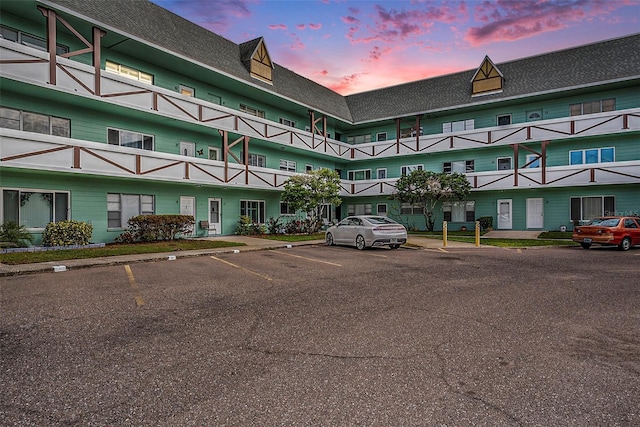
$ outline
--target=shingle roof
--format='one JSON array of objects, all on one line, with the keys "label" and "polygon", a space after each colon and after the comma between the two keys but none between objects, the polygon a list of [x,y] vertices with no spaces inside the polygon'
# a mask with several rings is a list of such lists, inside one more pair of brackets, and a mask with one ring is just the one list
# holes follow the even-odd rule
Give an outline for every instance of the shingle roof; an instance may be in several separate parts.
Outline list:
[{"label": "shingle roof", "polygon": [[347,122],[359,123],[416,114],[440,111],[477,103],[516,98],[537,93],[560,91],[567,88],[594,85],[602,82],[640,78],[640,34],[620,38],[503,63],[496,64],[504,76],[504,90],[500,93],[475,97],[471,97],[471,81],[476,69],[346,96],[344,96],[274,63],[273,86],[251,77],[242,59],[260,38],[238,45],[146,0],[111,0],[107,1],[69,0],[39,0],[45,4],[56,5],[76,12],[104,25],[135,37],[173,53],[186,57],[245,82]]},{"label": "shingle roof", "polygon": [[472,97],[471,82],[476,70],[471,70],[352,95],[346,97],[354,122],[361,122],[448,109],[480,102],[484,103],[495,100],[511,99],[534,94],[559,91],[568,88],[592,85],[611,81],[640,78],[640,33],[630,36],[558,51],[503,63],[496,64],[505,78],[503,91],[496,94]]},{"label": "shingle roof", "polygon": [[351,115],[343,96],[325,87],[276,64],[273,71],[273,86],[251,77],[242,59],[242,54],[251,47],[251,42],[244,43],[244,48],[241,53],[241,46],[191,22],[165,9],[146,0],[39,0],[44,4],[73,11],[105,26],[115,29],[168,51],[188,58],[282,97],[292,99],[306,106],[343,120],[351,122]]}]

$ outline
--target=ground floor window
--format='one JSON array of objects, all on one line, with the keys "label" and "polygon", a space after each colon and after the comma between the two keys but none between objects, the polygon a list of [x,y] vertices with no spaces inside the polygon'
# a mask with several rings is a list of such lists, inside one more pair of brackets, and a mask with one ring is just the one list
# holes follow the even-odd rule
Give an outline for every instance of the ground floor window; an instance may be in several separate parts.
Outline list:
[{"label": "ground floor window", "polygon": [[107,196],[107,206],[108,228],[126,228],[128,220],[133,217],[140,215],[151,215],[155,213],[155,201],[153,195],[119,194],[110,192]]},{"label": "ground floor window", "polygon": [[423,214],[423,210],[421,206],[416,205],[412,205],[409,203],[402,203],[400,210],[400,214],[405,215],[419,214]]},{"label": "ground floor window", "polygon": [[372,204],[356,204],[352,205],[348,205],[348,215],[371,215],[372,213]]},{"label": "ground floor window", "polygon": [[445,221],[452,222],[471,222],[475,221],[475,201],[455,201],[453,202],[445,202],[443,205],[443,216]]},{"label": "ground floor window", "polygon": [[295,215],[295,211],[289,203],[284,202],[280,202],[280,215]]},{"label": "ground floor window", "polygon": [[2,192],[3,222],[11,221],[29,228],[36,229],[45,228],[48,223],[53,222],[61,221],[69,219],[69,192],[63,192],[32,190],[4,189]]},{"label": "ground floor window", "polygon": [[251,218],[252,222],[261,224],[265,222],[265,201],[245,200],[240,200],[240,216],[247,216]]},{"label": "ground floor window", "polygon": [[387,216],[388,208],[388,207],[386,203],[381,203],[383,204],[377,204],[377,214],[383,216]]},{"label": "ground floor window", "polygon": [[581,221],[590,220],[596,217],[602,216],[615,215],[615,196],[590,196],[588,197],[571,197],[571,221]]}]

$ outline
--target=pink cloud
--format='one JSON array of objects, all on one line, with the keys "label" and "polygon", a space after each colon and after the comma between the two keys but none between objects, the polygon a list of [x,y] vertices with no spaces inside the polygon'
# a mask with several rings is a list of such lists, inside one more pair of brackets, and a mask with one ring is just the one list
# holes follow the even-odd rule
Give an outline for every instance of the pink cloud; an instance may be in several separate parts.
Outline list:
[{"label": "pink cloud", "polygon": [[311,23],[310,22],[309,27],[312,30],[320,30],[322,28],[322,24],[320,23],[317,24]]},{"label": "pink cloud", "polygon": [[474,7],[474,20],[486,24],[468,29],[464,39],[472,45],[476,46],[497,41],[511,41],[526,38],[539,34],[569,27],[572,23],[608,14],[617,8],[624,6],[624,2],[614,2],[606,0],[581,0],[569,2],[565,0],[553,2],[541,0],[537,1],[519,1],[499,0],[495,2],[484,1]]},{"label": "pink cloud", "polygon": [[284,24],[272,24],[267,27],[271,30],[287,30],[287,26]]},{"label": "pink cloud", "polygon": [[304,30],[306,28],[305,24],[297,24],[296,27],[296,29],[300,30]]},{"label": "pink cloud", "polygon": [[252,2],[251,0],[217,0],[215,3],[208,0],[194,0],[190,1],[168,0],[153,0],[153,2],[193,22],[218,34],[224,34],[231,26],[235,18],[250,18],[252,14],[249,7]]},{"label": "pink cloud", "polygon": [[449,1],[437,6],[425,6],[406,10],[388,9],[380,5],[375,5],[375,11],[372,24],[361,27],[361,22],[352,16],[342,17],[342,21],[352,26],[347,33],[347,38],[351,40],[351,44],[360,43],[368,43],[374,41],[379,41],[387,43],[396,43],[421,36],[430,32],[435,24],[439,22],[451,24],[455,22],[466,21],[468,17],[468,10],[465,2],[456,3],[452,6]]}]

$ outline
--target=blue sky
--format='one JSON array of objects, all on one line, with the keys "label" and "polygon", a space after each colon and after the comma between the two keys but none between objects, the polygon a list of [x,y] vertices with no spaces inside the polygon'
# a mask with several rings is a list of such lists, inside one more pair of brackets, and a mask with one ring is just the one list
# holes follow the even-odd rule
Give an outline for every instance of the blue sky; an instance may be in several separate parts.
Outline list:
[{"label": "blue sky", "polygon": [[477,68],[486,54],[497,63],[640,32],[640,0],[499,0],[493,1],[471,0],[397,0],[393,1],[345,0],[151,0],[157,4],[236,43],[240,43],[263,36],[273,61],[344,95],[460,71]]}]

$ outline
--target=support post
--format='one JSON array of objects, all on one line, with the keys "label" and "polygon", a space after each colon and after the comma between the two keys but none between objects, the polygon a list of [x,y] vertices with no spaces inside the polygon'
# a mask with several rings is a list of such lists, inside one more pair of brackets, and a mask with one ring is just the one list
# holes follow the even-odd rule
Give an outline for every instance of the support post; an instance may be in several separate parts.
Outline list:
[{"label": "support post", "polygon": [[443,247],[446,248],[447,246],[447,241],[448,225],[447,221],[443,221]]},{"label": "support post", "polygon": [[475,246],[478,247],[480,246],[480,223],[479,221],[475,221]]}]

